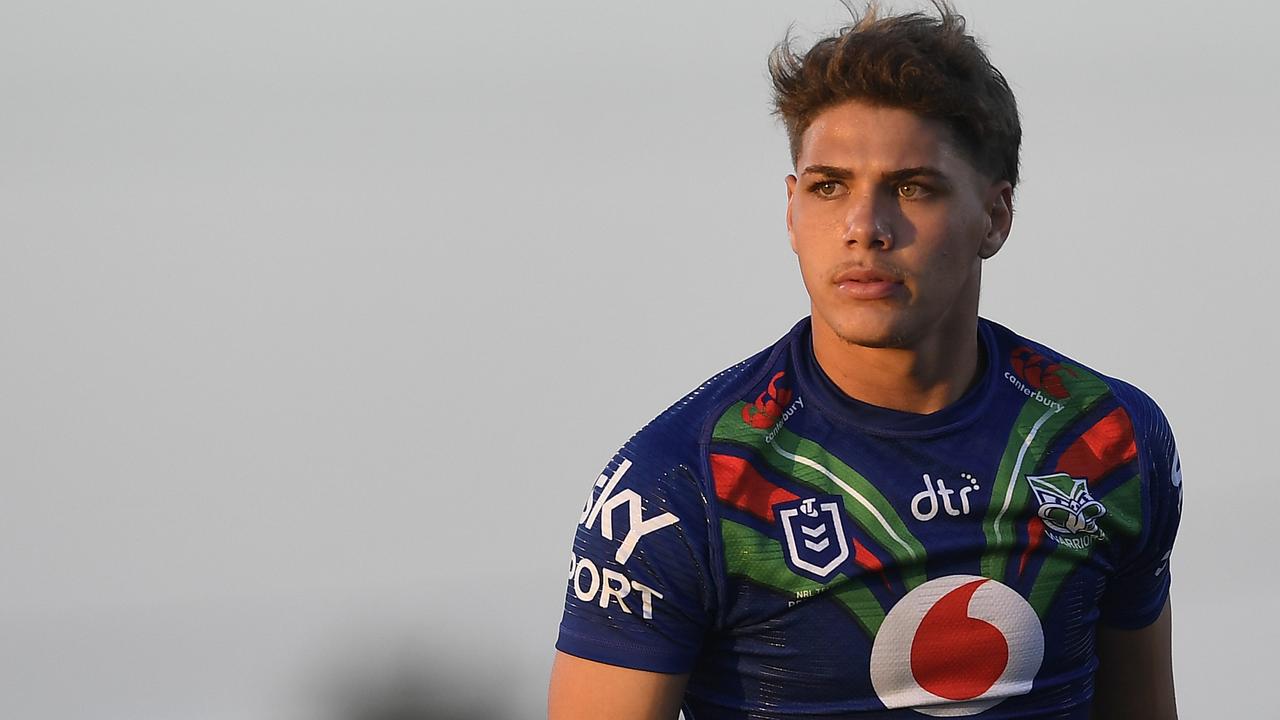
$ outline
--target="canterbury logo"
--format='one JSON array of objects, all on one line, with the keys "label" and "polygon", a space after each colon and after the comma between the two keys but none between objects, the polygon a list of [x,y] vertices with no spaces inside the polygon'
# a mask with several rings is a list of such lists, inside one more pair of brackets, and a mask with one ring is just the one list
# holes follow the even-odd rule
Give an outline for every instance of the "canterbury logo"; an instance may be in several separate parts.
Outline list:
[{"label": "canterbury logo", "polygon": [[769,382],[766,391],[760,394],[753,404],[749,404],[743,407],[742,415],[745,423],[759,429],[767,429],[774,425],[782,416],[784,408],[791,403],[793,393],[790,389],[777,387],[777,383],[784,377],[785,373],[779,370]]},{"label": "canterbury logo", "polygon": [[1070,393],[1064,383],[1062,374],[1066,373],[1073,377],[1077,375],[1072,371],[1025,346],[1021,346],[1013,350],[1010,357],[1010,363],[1017,377],[1023,381],[1034,390],[1041,390],[1053,399],[1063,400],[1069,397]]}]

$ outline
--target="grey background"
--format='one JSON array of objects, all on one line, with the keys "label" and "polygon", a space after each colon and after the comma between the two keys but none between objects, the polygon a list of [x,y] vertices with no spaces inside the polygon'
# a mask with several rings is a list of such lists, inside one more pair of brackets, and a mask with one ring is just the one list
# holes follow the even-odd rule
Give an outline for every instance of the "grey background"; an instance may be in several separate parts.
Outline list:
[{"label": "grey background", "polygon": [[[769,114],[764,57],[792,21],[806,40],[845,17],[835,0],[792,2],[144,2],[1,1],[0,25],[0,716],[31,718],[215,718],[536,717],[541,715],[574,523],[591,480],[629,434],[702,379],[773,341],[808,309],[783,226],[785,138]],[[1173,564],[1178,694],[1185,718],[1265,715],[1277,643],[1272,548],[1278,492],[1268,446],[1274,439],[1273,227],[1277,154],[1275,8],[1248,2],[974,2],[959,4],[1016,90],[1025,120],[1024,178],[1012,240],[987,267],[983,314],[1142,386],[1163,405],[1178,434],[1187,481],[1185,518]]]}]

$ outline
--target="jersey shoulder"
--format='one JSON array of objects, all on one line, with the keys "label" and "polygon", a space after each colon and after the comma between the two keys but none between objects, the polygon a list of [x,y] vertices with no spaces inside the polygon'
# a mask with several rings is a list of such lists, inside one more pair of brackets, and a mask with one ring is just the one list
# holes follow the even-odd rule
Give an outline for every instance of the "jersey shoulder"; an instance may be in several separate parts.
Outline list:
[{"label": "jersey shoulder", "polygon": [[1055,467],[1059,475],[1037,480],[1071,482],[1080,477],[1084,488],[1106,508],[1097,522],[1114,549],[1114,572],[1100,606],[1102,622],[1118,627],[1139,629],[1155,621],[1164,605],[1169,589],[1169,561],[1182,510],[1182,471],[1174,436],[1164,412],[1148,394],[1129,382],[1105,375],[1048,346],[1025,338],[992,322],[1002,352],[1007,353],[1006,380],[1027,395],[1034,412],[1060,419],[1056,442],[1059,448]]},{"label": "jersey shoulder", "polygon": [[566,599],[557,648],[572,655],[613,665],[657,672],[690,672],[701,648],[703,636],[715,622],[723,588],[716,537],[708,503],[710,492],[704,450],[715,418],[753,383],[789,345],[790,333],[778,342],[703,382],[640,429],[618,451],[591,487],[575,533]]},{"label": "jersey shoulder", "polygon": [[[779,364],[781,356],[785,354],[800,324],[778,341],[738,363],[715,374],[678,400],[635,433],[619,451],[618,462],[626,459],[637,460],[636,455],[650,456],[671,463],[696,465],[716,421],[730,405],[741,400],[752,388],[765,382],[769,371]],[[758,408],[753,407],[743,412],[772,413],[772,407],[766,407],[767,397]]]},{"label": "jersey shoulder", "polygon": [[1027,389],[1040,394],[1045,400],[1066,405],[1096,404],[1102,396],[1108,396],[1122,407],[1140,441],[1147,436],[1168,434],[1168,422],[1159,405],[1146,393],[1130,382],[1103,373],[1064,353],[1037,341],[1024,337],[997,323],[984,319],[997,337],[997,347],[1006,354],[1009,372],[1015,380],[1025,383]]}]

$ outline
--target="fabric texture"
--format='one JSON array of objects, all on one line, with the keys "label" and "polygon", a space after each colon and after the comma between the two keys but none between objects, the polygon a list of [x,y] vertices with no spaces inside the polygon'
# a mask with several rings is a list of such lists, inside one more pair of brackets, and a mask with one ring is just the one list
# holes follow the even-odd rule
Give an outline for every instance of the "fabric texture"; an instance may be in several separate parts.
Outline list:
[{"label": "fabric texture", "polygon": [[1096,661],[1093,644],[1096,623],[1131,629],[1155,622],[1169,594],[1169,559],[1181,509],[1181,471],[1170,427],[1157,405],[1134,386],[1105,376],[984,318],[979,325],[984,367],[977,382],[956,402],[935,414],[917,415],[868,405],[845,395],[827,378],[813,356],[808,318],[769,348],[706,381],[627,441],[593,484],[576,532],[558,649],[576,656],[635,669],[690,674],[683,711],[694,720],[721,718],[856,717],[1087,718]]}]

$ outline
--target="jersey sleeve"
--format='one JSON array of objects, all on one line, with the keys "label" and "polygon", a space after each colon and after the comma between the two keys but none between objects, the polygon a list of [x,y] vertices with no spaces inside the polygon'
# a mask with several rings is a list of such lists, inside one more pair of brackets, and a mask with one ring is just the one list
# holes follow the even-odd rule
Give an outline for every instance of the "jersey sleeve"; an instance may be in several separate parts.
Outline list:
[{"label": "jersey sleeve", "polygon": [[593,484],[575,530],[565,605],[556,648],[566,653],[607,664],[657,672],[678,673],[690,671],[712,620],[715,593],[711,575],[706,496],[700,488],[695,451],[675,452],[657,437],[663,433],[648,427],[621,449]]},{"label": "jersey sleeve", "polygon": [[1148,626],[1159,617],[1169,595],[1170,579],[1170,559],[1182,509],[1182,478],[1180,462],[1172,430],[1162,411],[1148,396],[1131,386],[1121,384],[1117,393],[1130,412],[1133,420],[1143,478],[1143,529],[1136,544],[1121,560],[1100,602],[1101,621],[1109,626],[1125,629],[1137,629]]}]

